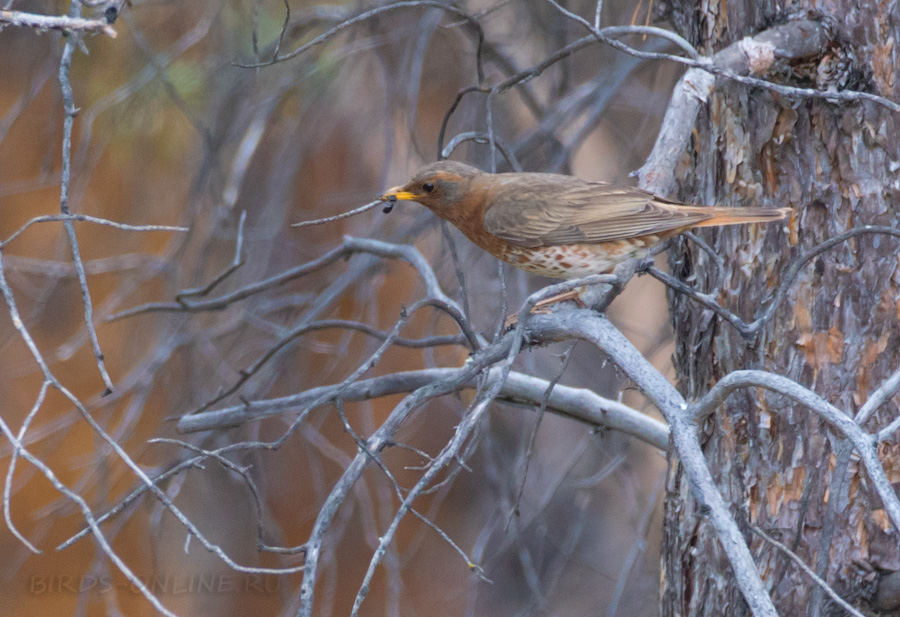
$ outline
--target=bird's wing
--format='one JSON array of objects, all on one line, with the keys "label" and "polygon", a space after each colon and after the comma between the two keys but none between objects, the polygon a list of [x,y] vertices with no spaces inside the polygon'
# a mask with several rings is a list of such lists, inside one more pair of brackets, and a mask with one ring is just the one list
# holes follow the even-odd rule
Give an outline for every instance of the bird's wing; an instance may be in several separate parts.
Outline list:
[{"label": "bird's wing", "polygon": [[675,230],[706,220],[712,216],[699,210],[683,210],[640,189],[579,180],[571,177],[546,174],[528,174],[529,178],[524,182],[498,182],[491,193],[490,208],[485,212],[484,225],[488,232],[513,244],[530,248],[578,243],[596,243]]}]

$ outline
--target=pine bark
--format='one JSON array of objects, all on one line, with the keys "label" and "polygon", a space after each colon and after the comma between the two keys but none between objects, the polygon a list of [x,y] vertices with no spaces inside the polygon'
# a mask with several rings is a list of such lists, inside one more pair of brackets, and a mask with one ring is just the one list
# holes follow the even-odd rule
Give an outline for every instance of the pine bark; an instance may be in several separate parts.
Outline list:
[{"label": "pine bark", "polygon": [[[791,229],[773,225],[710,230],[700,234],[723,260],[721,276],[712,258],[687,240],[669,252],[672,272],[703,290],[715,289],[719,279],[718,302],[750,321],[768,303],[791,261],[825,240],[851,228],[867,224],[900,227],[900,117],[872,103],[833,104],[822,101],[792,99],[722,80],[698,120],[693,142],[681,160],[679,198],[700,203],[789,206],[796,212]],[[759,570],[781,615],[845,614],[831,604],[806,575],[751,531],[754,525],[786,544],[847,600],[868,612],[900,608],[900,592],[894,604],[889,573],[900,569],[900,536],[891,526],[852,452],[820,418],[776,395],[750,389],[735,395],[701,427],[709,463],[756,559]],[[679,386],[690,401],[703,394],[724,375],[738,369],[762,369],[788,376],[852,415],[900,364],[900,240],[866,234],[829,250],[804,268],[772,322],[750,340],[683,295],[669,294],[677,339],[675,362]],[[742,615],[748,612],[720,546],[674,457],[670,460],[664,529],[662,615]],[[792,85],[860,89],[900,102],[896,40],[900,42],[900,11],[896,2],[816,2],[835,41],[810,64],[789,68],[777,78]],[[718,4],[670,3],[668,18],[697,47],[710,54],[783,18],[772,2],[734,0]],[[900,481],[900,438],[879,449],[890,480]],[[869,432],[885,425],[899,413],[896,397],[864,426]]]}]

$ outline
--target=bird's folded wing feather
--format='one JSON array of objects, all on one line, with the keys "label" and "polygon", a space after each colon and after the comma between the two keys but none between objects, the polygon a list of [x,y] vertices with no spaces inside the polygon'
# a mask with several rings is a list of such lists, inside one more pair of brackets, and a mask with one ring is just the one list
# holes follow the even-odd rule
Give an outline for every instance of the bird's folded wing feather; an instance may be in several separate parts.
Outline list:
[{"label": "bird's folded wing feather", "polygon": [[488,232],[518,246],[531,248],[578,243],[595,243],[676,230],[710,218],[712,214],[680,210],[646,192],[636,188],[617,186],[596,182],[578,181],[573,178],[534,173],[533,181],[514,185],[500,182],[491,196],[491,207],[485,212],[484,225]]}]

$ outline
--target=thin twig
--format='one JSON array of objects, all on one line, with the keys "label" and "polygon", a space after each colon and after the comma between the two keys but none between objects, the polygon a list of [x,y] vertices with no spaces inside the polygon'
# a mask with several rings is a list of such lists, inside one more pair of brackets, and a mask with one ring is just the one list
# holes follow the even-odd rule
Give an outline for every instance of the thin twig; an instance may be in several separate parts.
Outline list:
[{"label": "thin twig", "polygon": [[875,491],[882,501],[883,506],[896,529],[900,529],[900,500],[894,490],[878,457],[877,448],[878,439],[862,429],[845,413],[809,389],[786,377],[759,370],[739,370],[730,373],[717,382],[709,392],[689,407],[688,413],[695,423],[700,421],[721,406],[730,394],[737,390],[750,387],[763,388],[783,395],[817,414],[852,444],[868,474]]},{"label": "thin twig", "polygon": [[802,269],[817,256],[852,238],[869,234],[881,234],[900,238],[900,228],[868,225],[855,228],[824,241],[792,261],[775,293],[753,321],[748,323],[716,302],[712,294],[704,293],[649,264],[642,270],[676,291],[694,300],[717,314],[733,326],[745,337],[750,337],[764,327],[772,320],[779,305],[784,301]]},{"label": "thin twig", "polygon": [[240,215],[235,245],[235,254],[231,264],[204,286],[192,289],[183,290],[176,295],[176,301],[182,303],[187,298],[194,296],[201,297],[205,297],[214,289],[232,274],[243,266],[245,262],[243,251],[244,235],[244,229],[247,213],[244,209]]},{"label": "thin twig", "polygon": [[[79,42],[78,35],[71,33],[64,46],[58,76],[61,87],[64,110],[62,149],[62,164],[60,188],[60,210],[64,217],[70,214],[69,201],[69,186],[71,175],[71,148],[74,119],[78,112],[74,102],[74,96],[70,79],[70,70],[75,48]],[[72,220],[65,217],[63,223],[69,242],[73,262],[79,283],[82,299],[84,322],[94,354],[97,367],[105,386],[104,396],[113,391],[113,384],[105,366],[105,361],[93,321],[93,305],[80,253],[80,249]],[[73,0],[69,16],[75,18],[80,17],[81,5],[77,0]]]},{"label": "thin twig", "polygon": [[188,232],[188,227],[161,225],[134,225],[83,214],[75,214],[67,213],[56,215],[44,215],[33,218],[21,226],[12,234],[0,243],[0,249],[6,248],[12,241],[16,239],[27,229],[35,224],[47,222],[86,222],[111,227],[125,231],[147,232],[156,231],[167,231]]},{"label": "thin twig", "polygon": [[[479,144],[486,144],[490,145],[490,140],[487,134],[473,131],[457,134],[441,152],[441,160],[449,158],[454,150],[461,144],[467,141],[473,141]],[[522,168],[515,156],[513,152],[500,141],[495,140],[493,144],[503,155],[514,172],[521,172]]]},{"label": "thin twig", "polygon": [[[863,426],[867,421],[878,409],[889,401],[900,389],[900,370],[897,370],[877,388],[877,390],[871,393],[866,401],[856,414],[855,421],[858,425]],[[879,432],[878,438],[881,440],[881,432],[886,432],[891,435],[900,425],[894,426],[898,421],[896,420]]]},{"label": "thin twig", "polygon": [[109,316],[107,320],[112,321],[150,312],[195,312],[224,310],[234,303],[279,286],[332,264],[347,256],[359,253],[365,253],[382,257],[400,259],[407,262],[417,270],[425,285],[430,305],[443,311],[457,322],[473,349],[479,346],[478,337],[472,329],[458,304],[443,292],[432,269],[422,255],[412,246],[394,244],[378,240],[345,236],[343,243],[318,258],[269,278],[213,299],[198,301],[188,301],[169,303],[151,303]]},{"label": "thin twig", "polygon": [[[511,336],[473,355],[471,359],[454,378],[419,388],[401,401],[367,442],[367,449],[374,454],[386,445],[412,412],[428,401],[455,391],[460,383],[467,382],[504,357],[511,344]],[[309,617],[313,614],[314,590],[318,572],[317,568],[321,552],[321,546],[326,532],[329,528],[338,508],[363,472],[371,458],[367,452],[359,452],[334,486],[320,509],[307,543],[306,568],[300,590],[300,607],[297,614],[301,617]],[[383,551],[386,544],[380,543]]]},{"label": "thin twig", "polygon": [[524,463],[521,477],[515,500],[507,521],[507,528],[514,515],[518,515],[520,503],[524,493],[531,459],[533,455],[539,429],[549,402],[554,390],[564,375],[575,347],[574,343],[562,353],[559,371],[549,383],[540,403],[537,414],[537,418],[531,432],[529,442],[524,455]]},{"label": "thin twig", "polygon": [[75,33],[82,32],[101,32],[112,38],[116,38],[117,34],[115,30],[106,19],[88,19],[68,16],[52,16],[9,10],[0,10],[0,24],[7,24],[15,26],[32,28],[39,31],[50,30],[58,30]]},{"label": "thin twig", "polygon": [[375,200],[363,206],[341,214],[292,224],[292,227],[296,228],[323,224],[332,222],[357,215],[381,205],[386,205],[381,200]]},{"label": "thin twig", "polygon": [[[564,15],[581,24],[599,40],[620,51],[646,59],[665,59],[746,85],[761,88],[794,98],[819,99],[834,103],[869,101],[884,107],[894,112],[900,112],[900,104],[883,97],[869,93],[857,91],[828,91],[781,85],[762,79],[740,74],[718,66],[708,58],[693,59],[664,53],[639,51],[606,35],[604,30],[597,30],[588,21],[558,4],[555,0],[546,0]],[[821,28],[821,24],[817,24],[811,20],[801,20],[817,28]],[[628,26],[616,34],[623,33],[626,28],[644,28],[640,26]],[[808,41],[797,41],[802,45]]]},{"label": "thin twig", "polygon": [[615,617],[622,597],[625,591],[628,578],[639,556],[647,548],[646,538],[648,530],[658,503],[663,494],[663,489],[666,474],[661,474],[651,488],[648,500],[635,531],[635,541],[624,560],[611,597],[607,606],[606,617]]},{"label": "thin twig", "polygon": [[[51,483],[57,491],[78,505],[86,522],[92,531],[99,546],[103,552],[155,608],[169,617],[175,617],[141,581],[114,550],[102,533],[92,511],[83,498],[60,481],[50,467],[27,450],[0,416],[0,429],[20,456],[36,467]],[[76,397],[57,380],[50,370],[22,319],[14,295],[5,275],[2,250],[0,250],[0,291],[6,303],[14,327],[43,373],[45,380],[77,407],[85,418],[92,420]]]},{"label": "thin twig", "polygon": [[342,31],[349,27],[386,13],[401,9],[426,7],[437,8],[461,18],[477,32],[478,42],[476,50],[476,67],[479,84],[484,81],[484,71],[482,57],[484,42],[484,33],[478,21],[466,12],[452,5],[444,4],[435,0],[405,0],[371,9],[344,21],[296,49],[281,56],[275,55],[267,62],[247,64],[235,63],[235,65],[244,68],[259,68],[288,60],[298,56],[313,47],[322,44]]},{"label": "thin twig", "polygon": [[[31,543],[18,529],[13,523],[11,513],[11,489],[17,461],[19,456],[18,448],[13,448],[4,486],[3,501],[4,517],[8,528],[19,541],[33,553],[38,554],[42,552]],[[28,428],[42,406],[46,396],[50,382],[44,379],[34,404],[22,423],[16,438],[20,445],[24,441]]]},{"label": "thin twig", "polygon": [[[269,348],[249,366],[239,370],[239,378],[196,409],[192,410],[188,415],[192,416],[202,412],[235,393],[250,379],[255,375],[284,348],[294,340],[308,333],[329,329],[337,329],[355,330],[380,339],[384,342],[390,338],[390,333],[383,332],[370,327],[363,323],[346,320],[323,320],[300,325],[288,332]],[[468,341],[462,336],[429,337],[424,339],[408,339],[397,336],[392,339],[393,344],[404,347],[419,348],[440,345],[465,345]]]},{"label": "thin twig", "polygon": [[754,525],[751,528],[753,532],[759,536],[766,542],[776,548],[786,556],[803,572],[838,605],[850,614],[856,617],[866,617],[863,613],[859,611],[838,595],[836,591],[824,580],[817,575],[812,570],[800,557],[786,546],[768,535],[760,528]]}]

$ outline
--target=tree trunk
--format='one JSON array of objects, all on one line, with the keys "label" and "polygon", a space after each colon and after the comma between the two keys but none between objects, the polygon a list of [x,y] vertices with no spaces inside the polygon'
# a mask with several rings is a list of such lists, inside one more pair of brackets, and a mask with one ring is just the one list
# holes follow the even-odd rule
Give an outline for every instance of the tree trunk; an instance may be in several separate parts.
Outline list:
[{"label": "tree trunk", "polygon": [[[866,102],[837,105],[819,100],[797,100],[722,80],[698,120],[691,151],[685,154],[680,199],[723,205],[771,204],[795,209],[790,233],[777,225],[731,228],[701,233],[722,260],[721,286],[715,294],[719,303],[752,322],[782,283],[790,262],[825,240],[861,224],[900,226],[899,118],[885,108]],[[895,609],[886,573],[900,569],[899,541],[851,450],[818,416],[775,395],[751,388],[736,394],[700,427],[711,468],[747,540],[780,615],[843,615],[800,569],[750,530],[756,526],[786,545],[848,601],[866,611]],[[721,376],[738,369],[762,369],[788,376],[851,415],[900,364],[898,239],[882,235],[862,235],[825,252],[804,268],[770,323],[749,339],[696,303],[680,294],[670,294],[677,339],[675,362],[680,387],[689,400],[705,393]],[[723,553],[675,458],[670,461],[665,515],[663,615],[739,615],[749,613]],[[895,41],[900,40],[900,18],[896,2],[818,2],[815,8],[834,20],[834,44],[813,64],[784,71],[783,82],[822,89],[853,87],[899,101]],[[675,3],[668,18],[700,49],[709,54],[780,19],[770,1],[735,0],[715,6]],[[703,291],[716,290],[718,270],[711,257],[687,240],[670,252],[672,272]],[[879,449],[890,480],[900,480],[900,454],[895,440]],[[863,425],[870,432],[898,416],[895,398]]]}]

